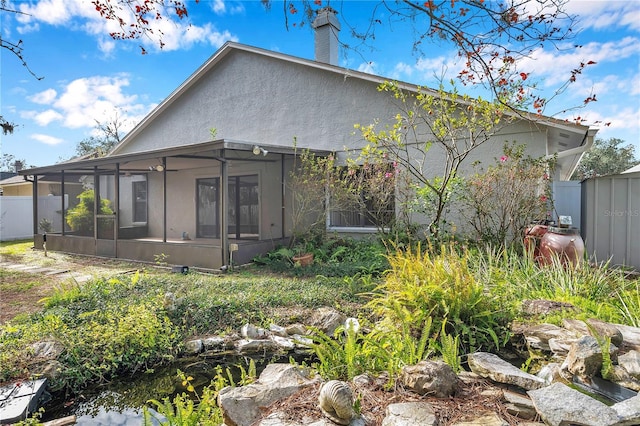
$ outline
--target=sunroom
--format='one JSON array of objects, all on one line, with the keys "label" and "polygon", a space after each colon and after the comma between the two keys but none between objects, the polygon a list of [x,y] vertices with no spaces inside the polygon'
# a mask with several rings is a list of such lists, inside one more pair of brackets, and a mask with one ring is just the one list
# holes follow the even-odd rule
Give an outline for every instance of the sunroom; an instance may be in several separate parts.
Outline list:
[{"label": "sunroom", "polygon": [[[34,201],[34,241],[36,247],[55,251],[213,269],[249,262],[255,256],[287,243],[291,235],[290,212],[292,202],[286,183],[292,172],[296,153],[295,148],[229,140],[216,140],[208,142],[163,149],[68,162],[21,171],[33,184],[33,200],[49,199],[48,208],[38,208],[43,203]],[[56,182],[49,194],[38,194],[38,182]],[[314,151],[314,155],[329,155],[328,151]]]}]

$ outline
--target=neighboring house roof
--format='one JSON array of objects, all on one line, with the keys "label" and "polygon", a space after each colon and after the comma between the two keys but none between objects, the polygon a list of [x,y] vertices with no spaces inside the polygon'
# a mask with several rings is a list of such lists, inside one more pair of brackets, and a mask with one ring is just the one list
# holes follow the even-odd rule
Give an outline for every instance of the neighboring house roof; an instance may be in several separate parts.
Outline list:
[{"label": "neighboring house roof", "polygon": [[0,186],[4,186],[22,184],[27,184],[31,185],[31,182],[25,180],[24,176],[18,175],[17,175],[1,180],[0,181]]},{"label": "neighboring house roof", "polygon": [[624,174],[627,173],[631,173],[640,172],[640,164],[639,164],[635,166],[620,173]]}]

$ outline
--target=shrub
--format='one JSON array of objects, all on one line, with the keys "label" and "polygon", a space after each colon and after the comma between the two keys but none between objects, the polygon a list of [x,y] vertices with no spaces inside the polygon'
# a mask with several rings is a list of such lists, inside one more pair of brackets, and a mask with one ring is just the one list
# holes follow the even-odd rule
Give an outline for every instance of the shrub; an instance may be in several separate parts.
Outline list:
[{"label": "shrub", "polygon": [[467,252],[458,252],[453,246],[441,247],[438,254],[431,248],[423,252],[420,248],[397,252],[389,256],[391,268],[367,305],[376,314],[393,324],[399,329],[408,323],[412,335],[421,336],[422,326],[430,316],[433,320],[433,329],[440,330],[454,336],[460,336],[461,354],[478,350],[499,350],[509,338],[508,325],[511,318],[509,310],[500,302],[498,295],[494,295],[481,283],[477,281],[466,260]]}]

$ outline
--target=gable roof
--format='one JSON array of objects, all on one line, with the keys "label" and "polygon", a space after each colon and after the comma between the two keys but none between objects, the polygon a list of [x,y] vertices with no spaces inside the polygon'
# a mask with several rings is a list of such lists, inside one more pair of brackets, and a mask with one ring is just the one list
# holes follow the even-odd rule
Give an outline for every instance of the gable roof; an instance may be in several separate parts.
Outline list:
[{"label": "gable roof", "polygon": [[[241,51],[279,60],[291,64],[296,64],[339,75],[344,79],[353,78],[373,83],[377,85],[394,79],[384,77],[312,60],[302,58],[234,42],[227,42],[217,51],[166,98],[137,124],[107,156],[118,155],[142,132],[161,114],[186,92],[203,78],[210,70],[214,68],[233,52]],[[560,132],[570,132],[586,136],[588,127],[578,124],[543,116],[536,115],[528,112],[518,112],[519,117],[556,129]],[[403,89],[415,92],[419,90],[437,94],[437,91],[414,84],[405,82],[396,82]]]}]

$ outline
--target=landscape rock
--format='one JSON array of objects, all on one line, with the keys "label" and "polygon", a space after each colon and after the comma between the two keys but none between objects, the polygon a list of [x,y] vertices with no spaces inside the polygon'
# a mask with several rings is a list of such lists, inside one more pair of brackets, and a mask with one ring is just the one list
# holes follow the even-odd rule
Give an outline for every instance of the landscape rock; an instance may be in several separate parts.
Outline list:
[{"label": "landscape rock", "polygon": [[297,335],[305,335],[307,332],[307,327],[302,324],[298,323],[297,323],[286,326],[285,329],[286,333],[290,336]]},{"label": "landscape rock", "polygon": [[597,400],[562,383],[558,382],[543,388],[527,391],[537,411],[547,426],[563,426],[573,424],[581,425],[606,426],[618,424],[619,417],[614,409]]},{"label": "landscape rock", "polygon": [[[227,345],[227,340],[223,337],[215,336],[204,338],[202,340],[204,350],[219,351],[225,350],[230,348],[228,344]],[[231,348],[234,346],[231,343]]]},{"label": "landscape rock", "polygon": [[483,413],[475,414],[470,414],[466,415],[462,418],[452,423],[451,422],[451,426],[509,426],[509,423],[500,417],[497,413],[489,412],[485,412]]},{"label": "landscape rock", "polygon": [[492,380],[499,383],[514,385],[527,390],[536,389],[545,386],[545,381],[538,377],[522,371],[516,367],[497,356],[497,355],[485,352],[477,352],[468,355],[468,363],[471,371],[481,376]]},{"label": "landscape rock", "polygon": [[582,378],[588,378],[599,372],[602,366],[603,359],[601,347],[596,339],[590,336],[584,336],[577,340],[573,343],[563,365],[562,369],[567,371],[573,375],[576,375]]},{"label": "landscape rock", "polygon": [[618,356],[618,363],[623,366],[630,376],[640,380],[640,351],[632,350],[625,354]]},{"label": "landscape rock", "polygon": [[346,319],[345,315],[331,308],[325,307],[316,309],[309,320],[309,325],[318,329],[329,336],[333,336],[335,331],[338,327],[343,325]]},{"label": "landscape rock", "polygon": [[280,399],[290,396],[305,387],[315,384],[317,380],[309,376],[307,371],[291,364],[274,363],[267,366],[256,382],[242,387],[226,387],[219,391],[218,404],[222,411],[226,426],[250,426],[260,419],[262,415],[262,409]]},{"label": "landscape rock", "polygon": [[631,350],[635,350],[640,351],[640,328],[624,325],[618,324],[614,324],[621,333],[623,337],[623,345],[620,347],[626,351]]},{"label": "landscape rock", "polygon": [[270,324],[269,331],[272,335],[280,336],[281,337],[288,337],[289,335],[286,328],[278,325],[276,324]]},{"label": "landscape rock", "polygon": [[572,304],[568,303],[547,300],[541,299],[536,299],[532,300],[525,300],[522,302],[521,309],[524,314],[532,316],[537,315],[546,315],[555,312],[567,310],[575,310],[575,308]]},{"label": "landscape rock", "polygon": [[527,395],[505,389],[502,393],[506,408],[509,413],[522,419],[533,419],[536,417],[537,413],[531,399]]},{"label": "landscape rock", "polygon": [[620,330],[614,325],[595,318],[591,318],[586,320],[586,322],[590,328],[589,329],[591,335],[599,339],[609,338],[611,343],[616,346],[619,346],[623,341],[623,336]]},{"label": "landscape rock", "polygon": [[195,340],[190,340],[185,342],[184,344],[184,348],[183,352],[188,355],[194,355],[198,354],[202,352],[204,347],[203,341],[200,339],[193,339]]},{"label": "landscape rock", "polygon": [[413,426],[417,425],[426,426],[434,426],[438,424],[434,409],[428,402],[408,402],[404,403],[397,403],[388,405],[385,413],[385,417],[381,425],[384,426]]},{"label": "landscape rock", "polygon": [[524,328],[522,332],[525,337],[528,347],[535,350],[540,350],[550,352],[551,350],[549,343],[549,339],[561,340],[559,341],[575,340],[578,336],[572,332],[556,325],[543,323],[544,324],[538,324]]},{"label": "landscape rock", "polygon": [[640,425],[640,395],[636,396],[615,404],[612,407],[618,417],[618,423],[616,423],[616,426],[623,426]]},{"label": "landscape rock", "polygon": [[629,374],[625,367],[618,365],[613,365],[610,380],[615,383],[619,385],[635,391],[637,392],[640,391],[640,380],[633,377]]},{"label": "landscape rock", "polygon": [[445,398],[454,395],[458,386],[458,380],[457,376],[451,367],[446,363],[439,361],[422,361],[415,365],[405,366],[402,370],[400,380],[405,387],[421,395],[427,395],[439,398]]},{"label": "landscape rock", "polygon": [[267,339],[268,335],[267,331],[261,328],[259,328],[251,324],[245,324],[241,329],[241,334],[243,338],[248,340],[259,339]]},{"label": "landscape rock", "polygon": [[53,340],[43,341],[37,342],[31,345],[33,352],[33,357],[36,358],[53,359],[57,359],[61,355],[64,350],[64,346],[60,342]]},{"label": "landscape rock", "polygon": [[270,339],[262,340],[264,339],[250,340],[243,339],[236,342],[236,351],[241,355],[249,355],[263,353],[272,353],[276,352],[280,348],[277,343]]}]

